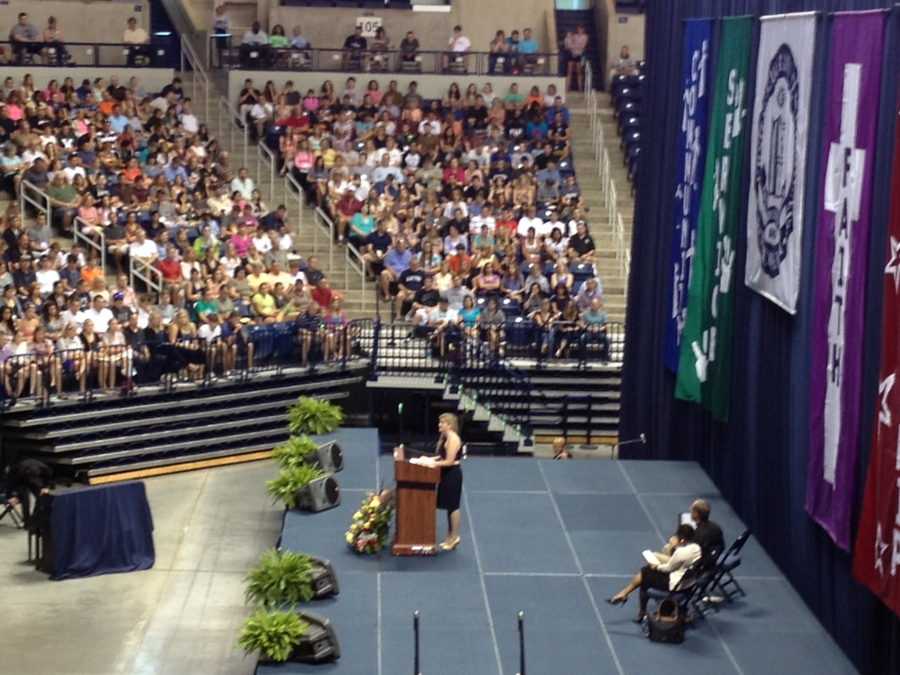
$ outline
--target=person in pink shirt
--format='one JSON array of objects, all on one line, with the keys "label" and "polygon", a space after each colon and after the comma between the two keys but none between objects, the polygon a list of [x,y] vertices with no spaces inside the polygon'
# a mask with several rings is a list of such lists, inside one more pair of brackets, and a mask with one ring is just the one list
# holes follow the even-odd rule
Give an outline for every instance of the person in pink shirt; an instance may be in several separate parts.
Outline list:
[{"label": "person in pink shirt", "polygon": [[248,249],[252,243],[252,238],[250,230],[247,226],[242,226],[239,233],[231,237],[230,241],[234,246],[237,256],[242,259],[246,257]]}]

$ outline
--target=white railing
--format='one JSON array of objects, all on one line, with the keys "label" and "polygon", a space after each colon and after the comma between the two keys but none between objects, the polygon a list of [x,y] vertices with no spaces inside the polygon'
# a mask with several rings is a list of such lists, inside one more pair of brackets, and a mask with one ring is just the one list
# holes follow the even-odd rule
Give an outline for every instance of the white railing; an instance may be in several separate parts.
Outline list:
[{"label": "white railing", "polygon": [[[329,269],[334,270],[334,251],[337,246],[335,242],[335,227],[333,222],[327,214],[320,208],[316,208],[315,212],[314,245],[314,250],[318,252],[318,241],[320,234],[327,234],[328,238]],[[359,281],[359,288],[365,291],[365,264],[359,252],[348,243],[345,247],[345,288],[349,289],[351,282],[351,270],[357,274]]]},{"label": "white railing", "polygon": [[42,211],[47,214],[48,224],[51,224],[52,214],[51,198],[40,188],[27,181],[22,180],[20,185],[19,204],[23,222],[26,214],[26,204],[30,205],[39,211]]},{"label": "white railing", "polygon": [[315,210],[314,221],[316,227],[314,228],[313,247],[314,252],[318,255],[320,235],[324,233],[327,237],[326,244],[328,248],[329,262],[329,269],[333,269],[334,249],[336,245],[335,228],[333,221],[322,209],[317,207]]},{"label": "white railing", "polygon": [[236,139],[240,139],[242,146],[242,166],[248,166],[249,130],[248,122],[241,119],[240,112],[233,107],[225,97],[219,97],[219,118],[220,122],[217,136],[221,143],[224,143],[227,135],[229,152],[235,156]]},{"label": "white railing", "polygon": [[619,263],[621,276],[625,279],[627,289],[627,282],[630,271],[630,252],[628,249],[628,243],[626,240],[624,226],[622,219],[621,213],[617,213],[613,231],[613,236],[616,256]]},{"label": "white railing", "polygon": [[[190,65],[193,75],[191,79],[191,97],[196,106],[201,99],[203,103],[204,120],[208,122],[210,118],[210,105],[211,91],[209,75],[201,63],[186,34],[182,34],[181,39],[181,73],[186,72],[186,65]],[[198,83],[201,89],[202,99],[198,98],[197,93]]]},{"label": "white railing", "polygon": [[277,162],[275,153],[267,147],[264,141],[261,139],[257,146],[257,173],[256,180],[258,186],[263,173],[264,168],[269,174],[269,198],[268,196],[269,207],[274,210],[276,206],[275,202],[275,175],[277,166]]},{"label": "white railing", "polygon": [[74,241],[78,242],[84,246],[86,250],[93,250],[97,255],[100,261],[101,269],[106,273],[106,263],[107,247],[104,233],[102,229],[99,234],[99,242],[84,232],[90,225],[80,217],[73,218],[73,229]]},{"label": "white railing", "polygon": [[346,244],[346,257],[347,263],[345,267],[345,279],[344,281],[346,290],[350,288],[350,274],[351,268],[357,273],[361,291],[363,291],[362,298],[363,305],[366,301],[365,286],[365,271],[366,267],[364,259],[358,250],[352,245]]},{"label": "white railing", "polygon": [[284,203],[286,210],[286,218],[287,222],[291,222],[292,214],[295,208],[297,213],[296,218],[296,224],[293,230],[297,236],[300,236],[303,223],[303,213],[305,206],[305,194],[301,186],[289,172],[284,178],[284,193],[285,199]]},{"label": "white railing", "polygon": [[129,257],[129,283],[133,288],[135,285],[135,279],[141,280],[145,285],[147,290],[159,294],[162,290],[162,284],[159,273],[153,266],[146,261],[139,258]]}]

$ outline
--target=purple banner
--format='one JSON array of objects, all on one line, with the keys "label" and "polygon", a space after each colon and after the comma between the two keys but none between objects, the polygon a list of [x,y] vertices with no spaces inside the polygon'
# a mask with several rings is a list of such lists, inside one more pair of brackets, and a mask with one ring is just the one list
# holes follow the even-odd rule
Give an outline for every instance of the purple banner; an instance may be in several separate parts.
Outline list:
[{"label": "purple banner", "polygon": [[816,253],[808,467],[806,510],[841,549],[850,550],[850,518],[858,438],[866,261],[870,220],[871,191],[883,41],[883,11],[834,14],[826,124],[823,151],[824,173],[821,184]]}]

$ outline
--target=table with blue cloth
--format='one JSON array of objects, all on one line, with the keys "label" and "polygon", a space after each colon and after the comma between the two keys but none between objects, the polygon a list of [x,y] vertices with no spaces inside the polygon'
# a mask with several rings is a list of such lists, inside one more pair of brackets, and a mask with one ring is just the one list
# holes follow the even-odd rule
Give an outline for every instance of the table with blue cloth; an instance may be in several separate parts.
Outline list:
[{"label": "table with blue cloth", "polygon": [[148,569],[154,565],[155,555],[152,533],[153,524],[144,484],[140,482],[125,482],[66,491],[50,495],[50,533],[54,571],[51,579],[59,580]]}]

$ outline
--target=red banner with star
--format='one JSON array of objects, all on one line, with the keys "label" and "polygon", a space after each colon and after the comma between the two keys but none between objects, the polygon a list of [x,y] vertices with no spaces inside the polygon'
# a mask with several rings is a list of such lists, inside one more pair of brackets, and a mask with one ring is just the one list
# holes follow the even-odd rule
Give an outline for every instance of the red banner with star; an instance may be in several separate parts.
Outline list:
[{"label": "red banner with star", "polygon": [[876,594],[894,612],[900,616],[900,501],[900,392],[900,113],[897,115],[889,224],[889,236],[884,273],[883,320],[879,387],[863,506],[854,554],[853,576]]}]

